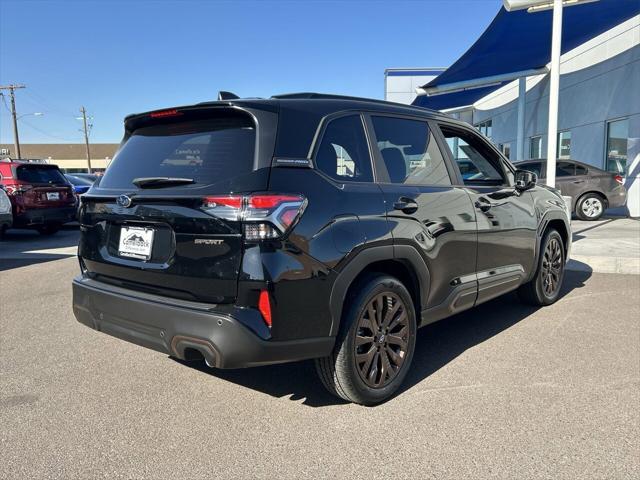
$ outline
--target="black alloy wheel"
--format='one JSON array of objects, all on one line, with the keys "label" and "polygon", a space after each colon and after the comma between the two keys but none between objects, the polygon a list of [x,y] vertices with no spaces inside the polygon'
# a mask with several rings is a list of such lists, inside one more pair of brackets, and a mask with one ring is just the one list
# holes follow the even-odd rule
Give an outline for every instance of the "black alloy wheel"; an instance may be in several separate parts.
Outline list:
[{"label": "black alloy wheel", "polygon": [[329,356],[315,360],[317,372],[322,382],[329,392],[348,401],[365,405],[374,405],[387,400],[396,392],[404,380],[411,364],[415,347],[417,327],[415,308],[413,298],[403,283],[394,277],[382,274],[369,274],[354,282],[346,299],[339,331],[333,352]]},{"label": "black alloy wheel", "polygon": [[395,294],[388,291],[377,295],[369,302],[359,319],[357,332],[354,341],[356,365],[361,378],[367,385],[373,388],[380,388],[389,384],[398,374],[407,356],[408,346],[409,323],[406,308],[401,298]]},{"label": "black alloy wheel", "polygon": [[543,291],[547,297],[552,298],[557,292],[560,287],[563,274],[563,259],[562,246],[557,238],[551,238],[547,244],[544,252],[541,266],[542,284]]},{"label": "black alloy wheel", "polygon": [[540,246],[541,250],[539,256],[537,269],[532,279],[518,288],[518,295],[523,302],[537,306],[543,306],[553,304],[559,297],[564,276],[565,262],[565,249],[563,240],[560,234],[554,229],[550,229],[545,233]]}]

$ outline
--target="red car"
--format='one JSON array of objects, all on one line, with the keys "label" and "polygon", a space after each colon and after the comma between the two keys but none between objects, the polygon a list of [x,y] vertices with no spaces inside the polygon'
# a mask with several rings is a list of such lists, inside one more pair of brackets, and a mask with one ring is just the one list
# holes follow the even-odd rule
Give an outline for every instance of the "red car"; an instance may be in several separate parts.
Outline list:
[{"label": "red car", "polygon": [[76,216],[76,198],[73,192],[73,188],[56,165],[28,162],[8,159],[0,161],[0,183],[4,186],[12,205],[14,228],[30,228],[35,229],[42,234],[52,234],[58,231],[64,223],[74,220]]}]

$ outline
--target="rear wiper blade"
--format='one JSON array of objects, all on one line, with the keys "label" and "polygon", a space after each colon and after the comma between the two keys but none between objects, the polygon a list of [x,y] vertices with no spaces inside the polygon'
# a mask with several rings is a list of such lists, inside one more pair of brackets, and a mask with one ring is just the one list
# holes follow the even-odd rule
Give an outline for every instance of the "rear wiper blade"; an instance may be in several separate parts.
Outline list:
[{"label": "rear wiper blade", "polygon": [[195,182],[194,179],[189,178],[171,177],[140,177],[132,180],[133,184],[140,188],[146,188],[168,186],[175,185],[190,184]]}]

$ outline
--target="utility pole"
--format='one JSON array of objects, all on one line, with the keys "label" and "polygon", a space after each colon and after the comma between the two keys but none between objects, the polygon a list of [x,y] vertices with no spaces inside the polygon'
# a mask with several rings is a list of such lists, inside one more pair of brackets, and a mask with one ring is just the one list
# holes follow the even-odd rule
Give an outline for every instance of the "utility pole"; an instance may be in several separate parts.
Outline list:
[{"label": "utility pole", "polygon": [[85,138],[86,153],[88,169],[88,173],[92,173],[91,161],[89,143],[89,133],[87,121],[86,110],[83,105],[80,110],[82,114],[83,126],[84,140]]},{"label": "utility pole", "polygon": [[15,95],[14,91],[17,89],[26,88],[25,85],[19,84],[11,84],[4,86],[0,86],[0,90],[9,90],[10,95],[11,111],[13,123],[14,138],[14,142],[16,158],[20,159],[21,157],[17,120],[17,116],[15,104]]}]

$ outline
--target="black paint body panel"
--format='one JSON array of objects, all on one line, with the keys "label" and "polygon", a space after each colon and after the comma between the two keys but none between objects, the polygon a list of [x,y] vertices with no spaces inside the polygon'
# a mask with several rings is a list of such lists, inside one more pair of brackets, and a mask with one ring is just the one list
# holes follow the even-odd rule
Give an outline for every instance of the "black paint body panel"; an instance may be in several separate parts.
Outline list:
[{"label": "black paint body panel", "polygon": [[[291,360],[326,355],[339,331],[348,291],[362,272],[395,267],[407,273],[423,326],[518,287],[534,274],[541,237],[549,221],[561,222],[570,233],[566,212],[558,193],[539,186],[528,192],[515,192],[513,185],[494,187],[466,187],[459,176],[452,178],[453,186],[424,186],[393,184],[382,181],[337,183],[314,167],[314,149],[328,120],[344,112],[365,116],[373,112],[465,125],[441,114],[424,109],[372,101],[302,98],[216,102],[185,107],[206,116],[206,109],[234,108],[246,111],[257,120],[257,141],[254,171],[228,181],[196,188],[174,187],[150,190],[113,191],[95,186],[83,197],[80,215],[82,233],[79,252],[82,274],[74,283],[74,309],[79,320],[99,330],[108,295],[128,297],[122,305],[140,298],[142,313],[157,311],[145,296],[192,305],[175,311],[178,319],[162,319],[179,338],[179,348],[171,348],[171,339],[150,338],[163,328],[144,333],[151,336],[138,343],[185,358],[187,346],[210,345],[215,353],[218,341],[230,345],[222,337],[204,332],[198,325],[199,315],[186,314],[183,328],[178,317],[196,304],[237,324],[241,336],[253,335],[262,343],[303,342],[312,338],[310,355],[302,355],[298,347],[291,347]],[[307,203],[303,214],[283,239],[246,242],[241,222],[216,219],[201,210],[202,196],[220,194],[248,194],[254,191],[304,195]],[[121,225],[142,225],[154,228],[156,237],[151,259],[144,261],[121,258],[116,251]],[[233,349],[233,359],[215,359],[217,366],[246,366],[288,360],[272,352],[256,354],[252,346],[245,359]],[[118,319],[117,336],[134,342],[138,321],[148,325],[150,321],[132,317]],[[258,310],[258,297],[261,290],[269,291],[273,324],[268,329]],[[401,196],[415,201],[418,209],[407,214],[393,206]],[[134,205],[129,208],[118,207],[115,200],[122,194],[134,195]],[[144,121],[146,113],[126,118],[127,133]],[[477,201],[492,203],[488,212],[477,207]],[[195,244],[194,239],[213,239],[215,244]],[[505,159],[505,169],[514,170]]]}]

